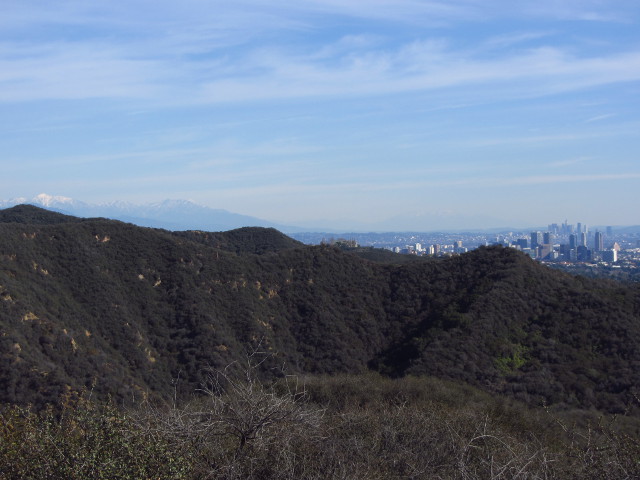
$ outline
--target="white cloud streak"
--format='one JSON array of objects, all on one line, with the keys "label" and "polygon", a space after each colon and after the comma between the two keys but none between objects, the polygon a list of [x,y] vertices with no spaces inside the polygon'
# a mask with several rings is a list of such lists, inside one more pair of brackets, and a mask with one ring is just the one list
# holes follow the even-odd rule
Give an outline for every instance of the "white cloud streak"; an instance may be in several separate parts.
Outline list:
[{"label": "white cloud streak", "polygon": [[572,57],[557,48],[540,48],[497,60],[468,59],[459,53],[441,50],[428,43],[408,45],[395,52],[369,52],[363,55],[342,58],[333,65],[326,65],[274,54],[265,54],[262,58],[262,74],[214,80],[203,85],[203,100],[213,102],[221,102],[326,96],[357,95],[376,95],[489,85],[508,85],[512,95],[540,96],[616,83],[640,80],[640,51],[616,54],[607,57],[585,58]]},{"label": "white cloud streak", "polygon": [[607,119],[616,116],[616,114],[602,114],[604,115],[599,115],[594,117],[588,118],[590,119],[585,120],[585,123],[590,123],[599,121]]},{"label": "white cloud streak", "polygon": [[[33,12],[21,3],[11,2],[7,17],[16,23],[0,22],[7,30],[0,38],[0,101],[9,102],[49,99],[135,98],[161,105],[171,104],[222,103],[322,97],[359,96],[497,86],[501,94],[540,96],[616,83],[640,80],[640,50],[632,48],[597,56],[580,55],[565,48],[544,46],[544,32],[513,33],[487,39],[485,50],[448,46],[446,28],[437,30],[438,36],[423,28],[420,40],[392,46],[383,36],[366,33],[326,39],[301,46],[291,46],[291,41],[323,27],[319,17],[374,17],[386,22],[407,22],[411,19],[433,18],[436,22],[475,18],[484,14],[479,1],[371,0],[364,9],[361,2],[339,0],[305,0],[292,4],[282,1],[241,0],[234,6],[200,0],[192,0],[179,6],[166,2],[136,1],[126,7],[106,1],[89,5],[68,1]],[[570,2],[559,8],[557,2],[546,1],[547,6],[561,16],[582,17],[602,6],[597,2]],[[40,42],[29,34],[39,27],[58,31],[59,40]],[[500,2],[487,2],[484,9],[496,13]],[[516,49],[519,44],[526,45],[535,40],[539,46]],[[486,55],[487,46],[494,50],[491,56]],[[516,9],[506,8],[507,16]],[[63,33],[70,25],[72,33]]]},{"label": "white cloud streak", "polygon": [[612,84],[640,80],[640,51],[625,52],[605,57],[580,58],[571,56],[556,48],[539,48],[497,60],[467,59],[459,52],[447,51],[433,41],[409,44],[393,52],[373,51],[333,58],[331,62],[316,61],[282,52],[257,49],[241,60],[216,59],[208,64],[176,64],[167,60],[138,60],[112,49],[89,46],[60,45],[27,52],[20,58],[0,58],[0,100],[12,102],[42,99],[137,98],[163,102],[189,104],[204,102],[220,103],[312,97],[377,95],[491,85],[507,85],[514,96],[528,95],[539,96]]}]

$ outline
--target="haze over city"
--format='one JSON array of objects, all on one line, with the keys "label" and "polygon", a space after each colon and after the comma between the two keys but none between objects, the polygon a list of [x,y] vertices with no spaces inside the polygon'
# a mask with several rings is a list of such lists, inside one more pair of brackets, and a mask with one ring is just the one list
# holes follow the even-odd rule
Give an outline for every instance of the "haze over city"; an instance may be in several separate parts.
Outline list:
[{"label": "haze over city", "polygon": [[43,192],[95,203],[122,201],[145,203],[175,198],[289,225],[384,226],[390,230],[431,230],[441,228],[525,227],[578,219],[590,225],[639,225],[637,207],[640,184],[640,6],[636,1],[542,0],[537,2],[380,0],[366,2],[314,0],[291,2],[247,0],[232,2],[201,1],[59,2],[51,3],[4,1],[0,25],[0,136],[1,157],[0,198],[31,197]]}]

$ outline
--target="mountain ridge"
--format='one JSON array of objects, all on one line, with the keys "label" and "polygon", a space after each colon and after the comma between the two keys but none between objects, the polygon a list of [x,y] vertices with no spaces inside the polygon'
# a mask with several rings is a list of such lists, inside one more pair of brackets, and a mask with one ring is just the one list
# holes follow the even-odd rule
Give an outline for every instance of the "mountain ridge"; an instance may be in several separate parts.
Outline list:
[{"label": "mountain ridge", "polygon": [[[161,228],[168,230],[191,230],[224,231],[249,226],[257,226],[277,229],[285,233],[322,232],[326,234],[348,234],[345,232],[475,232],[494,233],[510,231],[528,231],[543,230],[547,227],[533,225],[514,227],[512,222],[489,217],[468,216],[463,214],[439,213],[412,215],[398,215],[385,220],[372,223],[360,222],[356,220],[343,220],[338,222],[334,220],[300,221],[293,225],[285,225],[251,216],[239,214],[198,204],[188,200],[167,199],[160,201],[143,204],[120,201],[92,204],[62,196],[57,196],[41,193],[32,198],[20,197],[8,200],[0,200],[0,208],[7,208],[26,203],[62,213],[82,217],[101,217],[114,219],[146,227]],[[620,232],[632,233],[640,231],[640,225],[615,227]]]},{"label": "mountain ridge", "polygon": [[0,373],[1,401],[42,403],[59,397],[66,389],[93,388],[97,396],[168,395],[176,388],[180,395],[189,395],[202,380],[207,368],[227,366],[256,348],[273,354],[264,371],[284,365],[293,373],[356,373],[372,369],[392,376],[429,375],[474,385],[491,392],[505,394],[529,403],[624,412],[633,403],[640,376],[640,296],[637,286],[570,276],[547,268],[510,248],[486,247],[453,258],[396,264],[390,256],[376,263],[330,246],[304,246],[271,229],[257,228],[226,232],[167,232],[104,219],[68,219],[42,210],[49,220],[30,224],[35,207],[22,208],[23,222],[16,222],[19,211],[0,211],[0,357],[4,366]]},{"label": "mountain ridge", "polygon": [[233,213],[223,209],[216,209],[208,207],[186,200],[166,200],[144,204],[136,204],[128,202],[119,201],[100,204],[92,204],[62,196],[54,196],[42,193],[30,199],[23,197],[0,201],[0,208],[8,208],[22,204],[28,204],[65,214],[79,217],[90,218],[103,217],[135,224],[139,226],[165,229],[170,230],[192,230],[196,229],[212,231],[223,231],[250,226],[257,226],[269,228],[277,228],[284,231],[297,231],[301,229],[276,223],[250,216]]}]

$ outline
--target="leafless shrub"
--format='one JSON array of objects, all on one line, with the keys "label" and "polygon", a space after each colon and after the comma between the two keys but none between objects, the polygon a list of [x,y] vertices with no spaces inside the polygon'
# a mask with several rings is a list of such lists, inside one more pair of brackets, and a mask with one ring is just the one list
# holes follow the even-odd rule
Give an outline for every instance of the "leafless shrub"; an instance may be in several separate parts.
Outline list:
[{"label": "leafless shrub", "polygon": [[458,478],[465,479],[490,479],[494,480],[509,479],[540,479],[553,478],[553,466],[558,457],[533,436],[525,439],[519,438],[492,424],[488,416],[482,418],[475,417],[470,423],[463,424],[457,418],[456,425],[449,424],[452,442],[456,453]]},{"label": "leafless shrub", "polygon": [[640,439],[636,436],[618,432],[615,425],[617,417],[606,418],[600,417],[596,423],[590,424],[585,428],[577,428],[564,422],[557,418],[555,420],[567,437],[564,445],[565,457],[564,468],[583,478],[592,478],[617,480],[634,479],[640,478]]},{"label": "leafless shrub", "polygon": [[259,359],[254,354],[243,364],[233,364],[224,369],[211,371],[199,397],[188,404],[136,409],[133,429],[143,429],[143,435],[170,442],[176,457],[193,459],[193,479],[332,479],[355,480],[417,479],[494,480],[510,479],[527,480],[583,478],[587,479],[640,478],[640,445],[634,437],[615,433],[611,426],[602,424],[591,429],[573,428],[546,420],[523,421],[524,410],[510,411],[508,406],[494,409],[493,404],[450,399],[455,390],[434,395],[423,389],[430,383],[418,379],[400,382],[373,376],[310,379],[305,383],[294,377],[283,377],[279,381],[263,383],[257,377]]},{"label": "leafless shrub", "polygon": [[304,454],[300,447],[322,440],[321,427],[324,410],[310,407],[306,402],[305,388],[296,376],[289,376],[277,383],[264,383],[258,380],[258,369],[265,358],[254,354],[249,356],[241,369],[237,364],[232,364],[223,369],[210,371],[200,391],[200,397],[183,406],[173,405],[160,407],[148,405],[136,414],[137,427],[165,438],[172,438],[176,448],[196,453],[200,472],[204,478],[243,478],[264,477],[266,465],[271,473],[278,471],[278,477],[270,474],[270,478],[297,478],[293,473],[305,464],[297,458]]}]

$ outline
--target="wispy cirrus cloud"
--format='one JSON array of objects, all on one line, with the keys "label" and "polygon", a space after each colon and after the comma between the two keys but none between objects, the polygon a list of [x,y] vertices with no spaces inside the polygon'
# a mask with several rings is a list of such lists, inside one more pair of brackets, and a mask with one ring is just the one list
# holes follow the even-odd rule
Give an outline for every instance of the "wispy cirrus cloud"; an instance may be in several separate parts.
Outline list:
[{"label": "wispy cirrus cloud", "polygon": [[[104,45],[55,44],[40,48],[25,48],[21,57],[15,58],[20,49],[4,44],[0,49],[0,101],[21,101],[38,99],[119,98],[131,97],[188,104],[199,102],[239,102],[293,98],[354,95],[361,96],[502,84],[501,94],[540,96],[616,83],[640,80],[640,50],[597,57],[576,57],[552,47],[528,50],[498,59],[468,58],[461,52],[445,48],[440,40],[407,44],[395,50],[361,50],[331,57],[311,51],[307,55],[275,48],[267,49],[261,48],[244,53],[240,58],[217,57],[204,61],[193,62],[164,58],[137,58],[129,53]],[[1,53],[12,51],[11,56]]]},{"label": "wispy cirrus cloud", "polygon": [[[75,2],[66,2],[34,12],[15,1],[7,16],[18,24],[1,23],[8,30],[0,38],[0,101],[21,101],[43,99],[126,98],[150,99],[159,103],[189,104],[199,102],[243,102],[255,100],[355,95],[370,95],[498,85],[503,95],[545,95],[620,82],[640,81],[640,50],[614,51],[598,56],[576,53],[568,49],[544,45],[545,32],[530,32],[493,35],[484,44],[494,52],[488,57],[474,46],[451,46],[445,28],[437,29],[437,35],[423,29],[417,38],[391,43],[383,35],[364,32],[335,37],[323,37],[295,47],[295,40],[301,32],[312,33],[323,20],[312,16],[377,17],[386,22],[400,22],[425,16],[442,20],[473,19],[481,11],[479,1],[463,0],[452,2],[405,0],[374,0],[364,9],[359,1],[308,0],[295,3],[242,0],[235,6],[211,4],[193,0],[179,8],[168,2],[157,4],[139,0],[126,7],[108,2],[98,2],[79,7]],[[58,40],[42,42],[25,34],[30,26],[60,31]],[[561,11],[578,11],[585,6],[573,2]],[[598,2],[588,2],[588,9],[598,9]],[[497,5],[489,1],[487,9],[498,11]],[[506,8],[506,15],[515,8]]]},{"label": "wispy cirrus cloud", "polygon": [[[11,102],[30,101],[48,99],[125,98],[142,98],[157,97],[164,86],[157,81],[155,72],[164,69],[155,61],[129,58],[117,49],[106,46],[89,45],[85,46],[61,44],[23,48],[2,44],[0,51],[11,50],[13,58],[0,54],[0,101]],[[21,52],[21,58],[15,58]]]},{"label": "wispy cirrus cloud", "polygon": [[612,4],[608,2],[600,0],[566,0],[560,1],[544,0],[540,2],[523,2],[519,7],[524,14],[561,20],[575,20],[593,22],[609,22],[628,23],[632,18],[633,13],[637,13],[637,4],[632,0],[623,0],[616,3],[615,8],[612,8]]},{"label": "wispy cirrus cloud", "polygon": [[556,168],[560,168],[578,165],[586,162],[592,159],[591,157],[580,157],[578,158],[574,158],[552,162],[548,164],[549,167]]},{"label": "wispy cirrus cloud", "polygon": [[[496,176],[479,176],[448,179],[434,179],[414,180],[379,183],[353,182],[347,185],[333,184],[337,188],[345,187],[353,191],[405,191],[409,189],[420,189],[467,188],[471,187],[486,188],[549,185],[567,183],[586,183],[599,182],[636,181],[640,178],[640,172],[627,172],[623,173],[608,173],[537,175],[504,177]],[[314,188],[324,188],[321,184]]]},{"label": "wispy cirrus cloud", "polygon": [[615,114],[612,113],[608,114],[604,114],[595,116],[585,120],[585,123],[590,123],[599,121],[614,117],[617,115]]},{"label": "wispy cirrus cloud", "polygon": [[558,48],[548,47],[528,50],[499,59],[467,58],[464,53],[443,49],[438,42],[422,42],[406,45],[395,51],[375,51],[335,58],[331,64],[307,61],[304,57],[290,56],[281,52],[263,52],[260,56],[261,71],[248,76],[240,75],[204,82],[202,95],[205,101],[218,102],[292,98],[308,96],[347,95],[372,95],[503,84],[509,88],[500,90],[500,95],[525,96],[540,96],[616,83],[640,80],[640,51],[632,51],[601,57],[574,57]]},{"label": "wispy cirrus cloud", "polygon": [[624,173],[603,173],[559,175],[545,175],[517,177],[502,179],[487,180],[486,184],[500,186],[537,185],[542,185],[562,183],[604,182],[616,181],[635,180],[640,179],[640,172],[626,172]]}]

